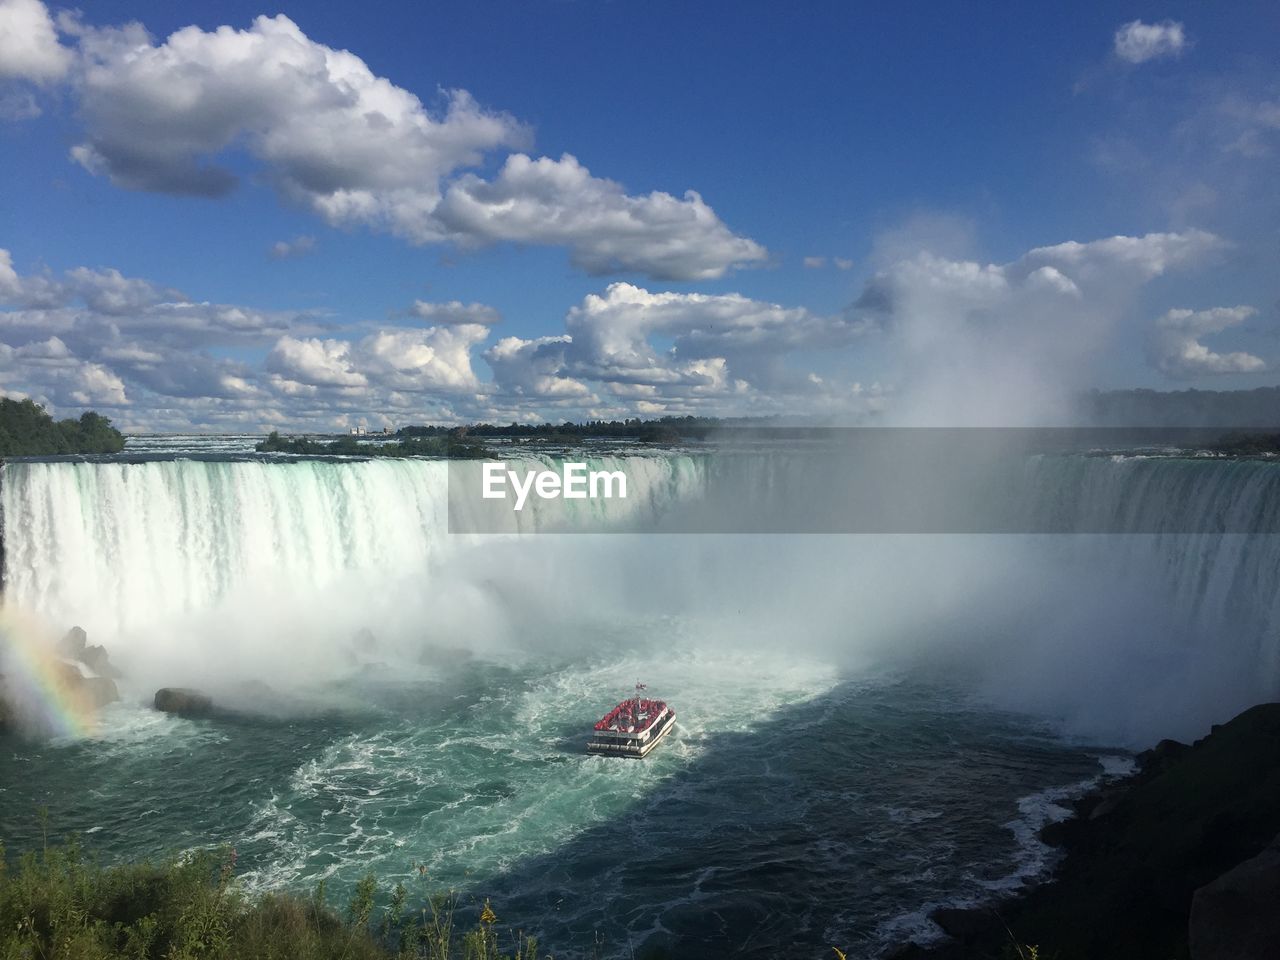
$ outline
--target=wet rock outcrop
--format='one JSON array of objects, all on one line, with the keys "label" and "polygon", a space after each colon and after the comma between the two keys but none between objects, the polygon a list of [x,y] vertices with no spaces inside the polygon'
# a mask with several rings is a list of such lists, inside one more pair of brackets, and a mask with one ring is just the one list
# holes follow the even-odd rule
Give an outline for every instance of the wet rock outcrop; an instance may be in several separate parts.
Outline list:
[{"label": "wet rock outcrop", "polygon": [[[78,626],[72,628],[57,644],[35,655],[40,664],[39,672],[47,675],[40,683],[51,683],[57,688],[55,696],[78,713],[97,711],[121,698],[115,681],[123,675],[111,662],[105,648],[99,645],[88,645],[86,632]],[[47,732],[38,703],[41,698],[28,689],[29,684],[0,675],[0,731],[24,729],[29,733],[39,734]]]},{"label": "wet rock outcrop", "polygon": [[1076,801],[1072,818],[1043,830],[1042,838],[1066,852],[1054,880],[1015,899],[969,911],[939,910],[933,917],[950,939],[932,946],[904,945],[893,957],[978,960],[1016,956],[1018,946],[1036,945],[1040,956],[1069,960],[1210,960],[1280,958],[1280,845],[1280,702],[1253,706],[1191,745],[1165,741],[1139,756],[1138,772]]},{"label": "wet rock outcrop", "polygon": [[1192,901],[1188,938],[1191,960],[1273,960],[1280,952],[1280,835],[1262,852],[1238,865],[1195,892]]},{"label": "wet rock outcrop", "polygon": [[102,645],[88,645],[86,632],[79,625],[71,628],[59,643],[58,650],[62,658],[60,668],[64,687],[96,710],[121,699],[115,681],[124,675],[110,661],[106,650]]},{"label": "wet rock outcrop", "polygon": [[212,699],[207,695],[197,690],[189,688],[168,687],[157,690],[152,704],[157,711],[185,716],[204,716],[213,712],[214,706]]}]

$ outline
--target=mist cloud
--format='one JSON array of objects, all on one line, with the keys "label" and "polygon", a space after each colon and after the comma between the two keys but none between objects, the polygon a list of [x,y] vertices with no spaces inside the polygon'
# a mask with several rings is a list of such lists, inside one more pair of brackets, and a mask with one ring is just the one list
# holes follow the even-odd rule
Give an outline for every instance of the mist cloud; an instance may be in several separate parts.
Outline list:
[{"label": "mist cloud", "polygon": [[872,277],[850,314],[883,328],[893,345],[901,396],[891,412],[897,423],[970,426],[1062,424],[1073,420],[1073,396],[1091,383],[1093,367],[1116,329],[1131,315],[1136,293],[1145,285],[1168,272],[1205,264],[1227,246],[1218,236],[1191,229],[1180,233],[1154,233],[1139,237],[1117,236],[1089,242],[1073,241],[1037,248],[1006,265],[951,259],[924,252],[897,261]]}]

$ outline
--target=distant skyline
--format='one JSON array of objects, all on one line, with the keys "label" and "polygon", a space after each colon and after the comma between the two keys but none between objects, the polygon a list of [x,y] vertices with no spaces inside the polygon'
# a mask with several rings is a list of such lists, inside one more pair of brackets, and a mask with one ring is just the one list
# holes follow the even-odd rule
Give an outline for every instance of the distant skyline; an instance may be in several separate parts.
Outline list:
[{"label": "distant skyline", "polygon": [[780,414],[852,423],[874,410],[902,423],[1051,423],[1078,389],[1233,389],[1280,384],[1280,13],[1272,3],[1024,5],[687,4],[541,0],[451,5],[176,4],[97,2],[83,10],[34,0],[0,0],[0,393],[36,398],[61,416],[94,407],[127,430],[328,430],[432,422]]}]

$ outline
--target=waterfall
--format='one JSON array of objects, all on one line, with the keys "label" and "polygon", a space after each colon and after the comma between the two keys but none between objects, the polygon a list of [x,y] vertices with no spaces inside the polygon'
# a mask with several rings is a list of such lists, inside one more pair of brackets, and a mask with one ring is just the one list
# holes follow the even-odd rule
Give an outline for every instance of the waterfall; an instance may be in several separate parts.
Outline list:
[{"label": "waterfall", "polygon": [[[1002,464],[973,497],[977,515],[994,504],[1027,527],[1089,531],[1078,535],[875,537],[510,537],[540,530],[660,530],[701,515],[707,530],[787,529],[758,521],[768,505],[794,504],[831,532],[850,529],[842,510],[868,507],[840,483],[818,482],[805,456],[777,453],[590,458],[591,469],[622,469],[630,480],[627,500],[531,501],[522,513],[506,511],[502,537],[451,532],[449,479],[478,488],[480,464],[424,460],[160,460],[149,462],[9,462],[1,474],[5,601],[40,616],[56,631],[77,623],[127,661],[156,661],[155,676],[176,683],[179,663],[193,681],[219,671],[296,669],[323,658],[317,637],[338,636],[336,657],[373,656],[350,645],[361,629],[467,646],[503,633],[517,647],[539,602],[551,628],[592,635],[572,622],[593,602],[592,616],[620,618],[668,609],[726,623],[720,639],[734,650],[751,641],[786,644],[846,663],[909,648],[928,661],[980,664],[1013,705],[1101,718],[1121,700],[1152,716],[1174,697],[1187,716],[1205,719],[1280,692],[1280,535],[1206,530],[1280,530],[1280,464],[1259,461],[1043,456]],[[922,502],[967,479],[943,473],[892,475],[888,486]],[[1127,731],[1165,729],[1128,715],[1115,722]],[[519,543],[519,554],[494,542]]]},{"label": "waterfall", "polygon": [[[92,622],[107,639],[185,614],[202,612],[243,587],[292,598],[318,594],[357,573],[365,584],[409,574],[428,576],[433,561],[448,551],[448,471],[471,473],[478,464],[410,459],[379,459],[351,462],[300,460],[294,462],[178,460],[137,463],[12,462],[5,466],[0,491],[4,511],[5,598],[58,623]],[[658,506],[695,482],[689,458],[591,458],[590,469],[624,469],[633,487],[628,499],[592,501],[582,507],[601,530]],[[511,533],[550,527],[565,516],[565,505],[533,499],[521,514],[508,510]]]}]

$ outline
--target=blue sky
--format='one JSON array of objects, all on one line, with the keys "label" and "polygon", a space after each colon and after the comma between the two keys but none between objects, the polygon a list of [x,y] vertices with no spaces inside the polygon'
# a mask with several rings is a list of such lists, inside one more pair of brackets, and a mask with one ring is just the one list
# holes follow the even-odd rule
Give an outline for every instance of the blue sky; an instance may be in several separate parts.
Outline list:
[{"label": "blue sky", "polygon": [[353,424],[677,414],[791,414],[855,422],[873,412],[912,421],[1053,418],[1066,397],[1085,387],[1242,388],[1278,382],[1280,70],[1274,58],[1280,18],[1272,4],[915,5],[541,2],[425,5],[258,4],[96,3],[82,12],[33,0],[0,0],[0,326],[0,390],[35,397],[61,412],[92,405],[134,429],[340,428]]}]

